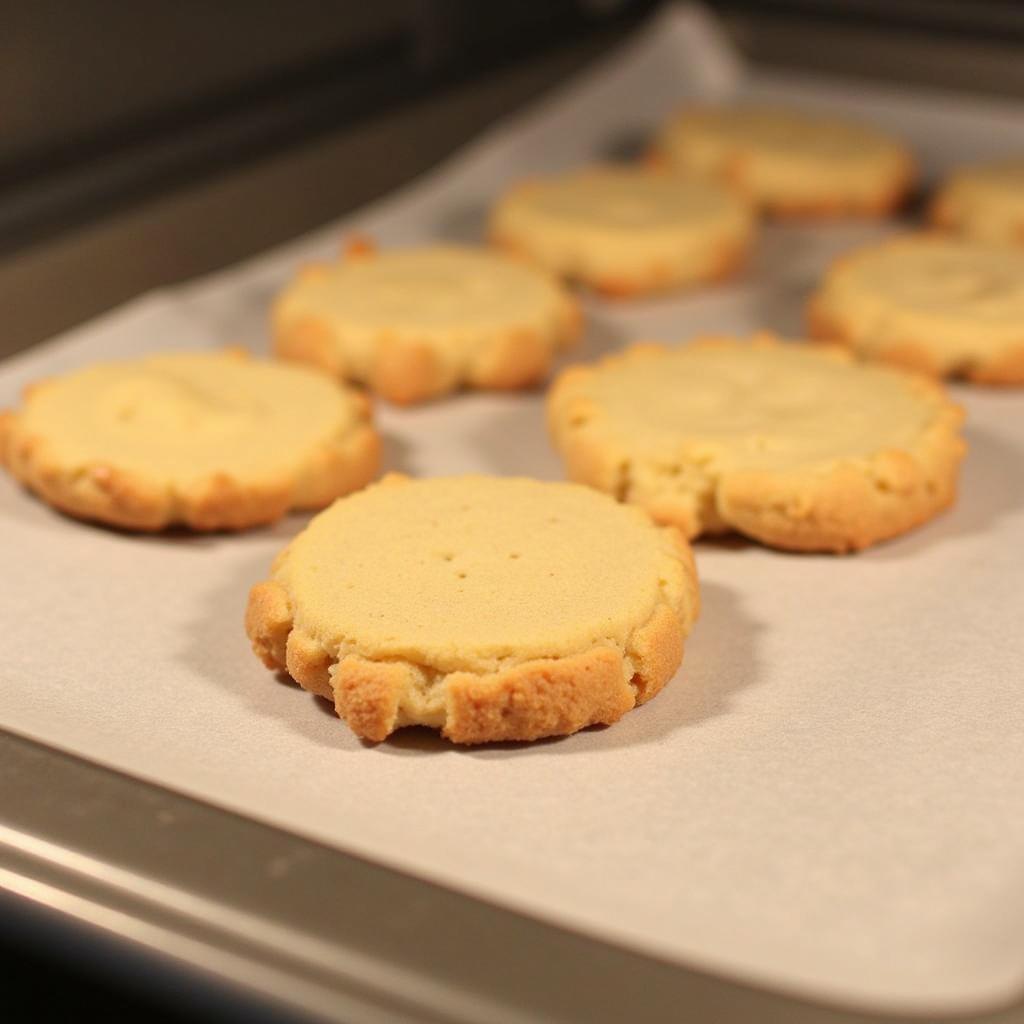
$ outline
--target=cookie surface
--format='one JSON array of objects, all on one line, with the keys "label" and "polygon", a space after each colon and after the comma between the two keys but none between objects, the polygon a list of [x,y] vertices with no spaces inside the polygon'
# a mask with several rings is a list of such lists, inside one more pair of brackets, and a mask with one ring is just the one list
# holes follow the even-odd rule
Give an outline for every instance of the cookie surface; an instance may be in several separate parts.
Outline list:
[{"label": "cookie surface", "polygon": [[0,416],[0,460],[16,478],[50,504],[72,515],[130,529],[159,530],[178,523],[197,530],[236,529],[274,521],[293,508],[321,508],[338,496],[364,485],[378,471],[379,439],[370,422],[368,401],[361,394],[342,388],[315,371],[250,358],[238,351],[164,354],[94,365],[37,383],[26,390],[22,409]]},{"label": "cookie surface", "polygon": [[1024,156],[1014,159],[1005,159],[955,170],[938,190],[930,209],[931,219],[936,226],[951,229],[968,237],[988,241],[1024,243]]},{"label": "cookie surface", "polygon": [[646,508],[657,521],[676,525],[686,536],[737,531],[770,545],[795,550],[840,552],[860,549],[923,523],[952,502],[964,445],[958,434],[961,412],[932,381],[887,368],[856,364],[844,349],[783,343],[767,336],[752,340],[708,339],[677,347],[641,344],[591,366],[569,368],[556,381],[548,397],[549,426],[571,478]]},{"label": "cookie surface", "polygon": [[731,107],[693,107],[682,111],[666,123],[654,145],[655,161],[675,169],[716,176],[740,188],[762,208],[775,216],[820,217],[887,214],[901,203],[915,178],[912,156],[901,142],[870,126],[827,115],[767,107],[739,106]]},{"label": "cookie surface", "polygon": [[754,233],[751,207],[732,190],[710,180],[656,173],[639,169],[606,167],[587,169],[555,177],[527,181],[510,189],[497,203],[490,217],[491,240],[559,275],[585,284],[607,294],[624,296],[659,291],[727,277],[744,261]]},{"label": "cookie surface", "polygon": [[981,384],[1024,385],[1024,249],[1003,243],[977,241],[934,234],[905,235],[843,255],[829,270],[808,304],[808,318],[811,337],[842,342],[865,356],[897,363],[932,375],[962,377]]},{"label": "cookie surface", "polygon": [[658,692],[676,671],[699,603],[690,549],[675,530],[655,526],[640,510],[625,508],[583,487],[513,478],[470,477],[424,480],[388,477],[378,485],[338,502],[315,518],[275,561],[272,578],[252,588],[245,625],[255,651],[269,667],[286,669],[302,686],[334,702],[337,712],[359,736],[376,742],[404,725],[424,724],[463,744],[569,734],[593,723],[611,723]]},{"label": "cookie surface", "polygon": [[282,357],[307,362],[341,378],[360,382],[393,402],[410,403],[436,397],[460,387],[507,389],[526,387],[543,378],[556,352],[571,345],[579,335],[582,320],[578,305],[555,278],[485,249],[465,246],[428,246],[384,251],[360,250],[335,265],[319,264],[306,267],[276,301],[273,314],[275,352]]}]

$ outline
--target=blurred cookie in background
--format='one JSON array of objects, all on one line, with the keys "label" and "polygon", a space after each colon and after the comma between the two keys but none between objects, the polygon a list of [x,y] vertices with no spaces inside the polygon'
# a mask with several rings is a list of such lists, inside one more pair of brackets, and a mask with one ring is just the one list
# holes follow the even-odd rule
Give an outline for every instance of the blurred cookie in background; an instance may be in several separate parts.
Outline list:
[{"label": "blurred cookie in background", "polygon": [[763,106],[693,106],[682,110],[665,124],[654,144],[651,156],[653,165],[681,171],[710,175],[738,187],[765,212],[779,218],[828,219],[855,216],[882,217],[899,208],[915,182],[916,172],[911,150],[898,139],[870,125],[827,114]]},{"label": "blurred cookie in background", "polygon": [[839,258],[827,272],[808,305],[808,325],[812,338],[845,343],[862,356],[891,362],[936,376],[962,378],[978,384],[1024,386],[1024,249],[1005,242],[980,241],[935,233],[914,233],[860,248]]},{"label": "blurred cookie in background", "polygon": [[933,225],[979,240],[1012,242],[1024,245],[1024,156],[963,167],[952,172],[938,189],[930,208],[930,217]]},{"label": "blurred cookie in background", "polygon": [[527,387],[544,378],[556,353],[574,344],[581,332],[582,318],[578,303],[554,276],[482,247],[431,245],[377,251],[372,243],[356,242],[340,262],[305,266],[277,298],[273,310],[273,347],[277,356],[310,364],[341,379],[358,382],[392,402],[410,404],[436,398],[460,388],[513,389]]},{"label": "blurred cookie in background", "polygon": [[675,176],[632,167],[598,166],[551,177],[532,178],[515,185],[497,201],[490,218],[490,238],[496,245],[556,274],[614,298],[664,292],[727,278],[740,271],[756,233],[752,206],[733,189],[713,181],[692,176]]}]

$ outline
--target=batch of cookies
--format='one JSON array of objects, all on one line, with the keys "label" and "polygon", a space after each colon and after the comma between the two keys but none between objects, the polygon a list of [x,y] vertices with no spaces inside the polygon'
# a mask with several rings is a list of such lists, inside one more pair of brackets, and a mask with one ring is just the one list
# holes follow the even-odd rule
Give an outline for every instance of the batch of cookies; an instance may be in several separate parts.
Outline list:
[{"label": "batch of cookies", "polygon": [[1024,385],[1024,161],[985,165],[953,173],[930,201],[931,228],[860,248],[832,265],[807,306],[809,344],[770,337],[700,339],[677,345],[641,343],[557,374],[547,393],[548,428],[572,484],[485,476],[426,479],[379,475],[382,450],[367,393],[400,405],[440,400],[461,389],[525,389],[546,379],[557,356],[585,335],[577,287],[618,300],[700,286],[741,273],[763,217],[815,220],[893,214],[917,185],[908,147],[872,127],[795,111],[719,106],[686,109],[664,126],[642,163],[589,168],[519,183],[497,199],[480,246],[433,245],[380,251],[367,239],[350,242],[338,263],[305,266],[277,298],[271,314],[276,360],[255,359],[243,350],[171,353],[88,367],[26,388],[22,408],[0,415],[0,460],[23,485],[65,514],[129,530],[238,530],[267,524],[294,510],[323,509],[276,559],[268,579],[252,587],[244,624],[258,657],[332,703],[358,737],[377,742],[406,724],[432,726],[457,743],[538,739],[610,722],[655,695],[676,672],[700,605],[690,540],[733,531],[783,551],[843,553],[858,550],[921,525],[952,503],[963,455],[962,413],[936,379],[954,377],[981,384]]}]

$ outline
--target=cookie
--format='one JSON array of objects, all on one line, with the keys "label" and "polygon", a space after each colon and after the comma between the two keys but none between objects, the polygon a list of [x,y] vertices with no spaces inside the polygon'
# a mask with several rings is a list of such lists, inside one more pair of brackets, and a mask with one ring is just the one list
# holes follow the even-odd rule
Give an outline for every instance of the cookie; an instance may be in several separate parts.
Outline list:
[{"label": "cookie", "polygon": [[670,119],[656,140],[652,156],[653,162],[672,169],[715,176],[741,189],[769,214],[779,217],[819,218],[886,215],[900,205],[915,180],[914,161],[908,149],[900,141],[872,127],[833,116],[787,109],[754,106],[712,107],[689,107]]},{"label": "cookie", "polygon": [[42,381],[26,389],[22,409],[0,415],[0,460],[12,475],[54,507],[73,516],[135,530],[156,531],[178,523],[196,530],[239,529],[275,521],[290,509],[318,508],[368,482],[377,472],[380,446],[365,397],[307,369],[249,358],[239,350],[152,355],[132,360],[94,365]]},{"label": "cookie", "polygon": [[640,169],[604,167],[583,170],[559,176],[526,181],[512,188],[497,203],[489,220],[492,242],[567,279],[575,280],[609,296],[633,296],[727,278],[743,264],[753,238],[753,215],[749,204],[732,190],[708,179],[660,174]]},{"label": "cookie", "polygon": [[312,364],[335,376],[362,383],[392,402],[406,404],[428,400],[460,388],[515,389],[530,386],[545,376],[555,354],[575,342],[581,330],[580,306],[554,277],[482,248],[442,245],[379,251],[364,244],[353,246],[341,263],[308,265],[277,299],[273,312],[274,350],[279,356]]},{"label": "cookie", "polygon": [[687,537],[735,531],[777,548],[841,553],[860,549],[924,523],[954,500],[958,467],[966,447],[958,434],[962,411],[930,380],[884,367],[858,364],[844,348],[788,344],[763,334],[751,340],[706,339],[683,346],[639,345],[592,365],[569,368],[556,381],[548,397],[549,430],[572,478],[646,509],[656,521],[677,526]]},{"label": "cookie", "polygon": [[967,237],[986,241],[1024,243],[1024,156],[971,166],[955,170],[937,191],[930,208],[930,217],[935,226],[953,230]]},{"label": "cookie", "polygon": [[923,233],[899,237],[858,249],[834,262],[808,304],[808,320],[811,337],[842,342],[864,356],[888,361],[936,376],[961,377],[977,383],[999,385],[1024,385],[1024,249],[1007,244]]},{"label": "cookie", "polygon": [[654,696],[676,672],[698,607],[698,588],[690,549],[677,531],[655,526],[646,515],[577,485],[510,478],[470,477],[421,480],[392,476],[320,514],[276,559],[270,580],[255,585],[250,595],[245,625],[255,651],[268,667],[287,670],[303,687],[333,702],[339,716],[362,738],[378,742],[403,725],[428,725],[460,744],[566,735],[592,724],[616,722],[625,712]]}]

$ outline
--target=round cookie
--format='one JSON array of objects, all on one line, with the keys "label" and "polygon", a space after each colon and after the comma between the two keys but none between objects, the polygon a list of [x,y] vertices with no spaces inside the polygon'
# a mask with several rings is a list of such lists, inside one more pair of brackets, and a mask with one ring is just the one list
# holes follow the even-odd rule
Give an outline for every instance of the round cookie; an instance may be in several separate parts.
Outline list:
[{"label": "round cookie", "polygon": [[128,361],[98,364],[42,381],[26,389],[22,409],[0,415],[0,460],[12,475],[50,504],[71,515],[130,529],[155,531],[178,523],[197,530],[239,529],[274,521],[291,509],[320,507],[368,482],[377,472],[380,446],[365,395],[342,388],[315,371],[249,358],[240,350],[152,355]]},{"label": "round cookie", "polygon": [[545,376],[555,353],[574,344],[582,328],[579,306],[557,279],[483,248],[443,245],[377,251],[371,246],[357,243],[340,263],[307,266],[276,300],[273,312],[274,348],[279,356],[312,364],[336,376],[360,382],[395,403],[413,403],[442,395],[459,387],[513,389],[529,386]]},{"label": "round cookie", "polygon": [[752,242],[754,222],[750,205],[729,188],[707,179],[662,174],[640,169],[604,167],[582,170],[556,177],[529,180],[512,188],[497,203],[490,218],[490,235],[494,243],[563,277],[583,283],[609,296],[628,296],[667,290],[728,277],[743,263]]},{"label": "round cookie", "polygon": [[1024,249],[1007,244],[922,233],[898,237],[855,250],[834,262],[808,304],[809,331],[813,338],[843,342],[863,356],[889,361],[936,376],[963,377],[979,384],[1024,385]]},{"label": "round cookie", "polygon": [[645,508],[657,521],[677,526],[687,537],[736,531],[769,545],[791,550],[843,552],[860,549],[923,523],[954,501],[958,466],[966,448],[958,433],[962,413],[934,382],[887,368],[857,364],[846,350],[786,343],[762,334],[750,342],[710,338],[679,347],[641,344],[593,365],[568,368],[554,383],[548,401],[549,429],[572,478]]},{"label": "round cookie", "polygon": [[938,227],[951,229],[968,237],[985,241],[1024,243],[1024,156],[965,167],[954,171],[938,190],[930,209],[931,220]]},{"label": "round cookie", "polygon": [[692,173],[709,174],[737,186],[767,212],[777,217],[824,218],[848,216],[884,216],[899,206],[916,179],[912,154],[901,142],[872,127],[832,116],[795,110],[753,106],[689,107],[667,122],[656,141],[652,158],[657,164]]},{"label": "round cookie", "polygon": [[532,739],[572,733],[591,724],[616,722],[627,710],[653,697],[676,672],[700,601],[691,552],[676,530],[656,527],[647,516],[580,486],[512,478],[471,477],[419,480],[393,476],[320,514],[275,560],[271,579],[256,585],[250,595],[245,625],[255,651],[269,668],[285,669],[305,688],[334,702],[337,712],[359,737],[378,742],[403,725],[428,725],[458,743]]}]

